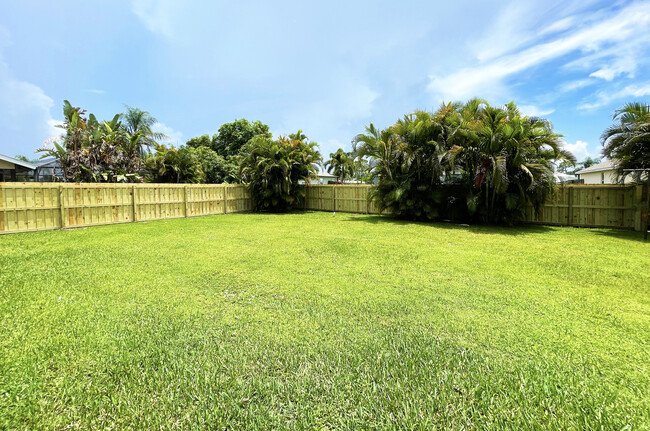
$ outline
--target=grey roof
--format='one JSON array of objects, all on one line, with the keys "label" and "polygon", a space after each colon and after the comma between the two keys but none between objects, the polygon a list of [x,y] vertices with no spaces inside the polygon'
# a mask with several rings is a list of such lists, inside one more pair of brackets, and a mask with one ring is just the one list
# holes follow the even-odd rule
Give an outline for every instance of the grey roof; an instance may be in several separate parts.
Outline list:
[{"label": "grey roof", "polygon": [[58,167],[58,159],[54,157],[48,157],[41,160],[34,165],[38,168],[43,167]]},{"label": "grey roof", "polygon": [[31,163],[16,159],[15,158],[0,154],[0,160],[1,160],[32,170],[36,168],[36,165]]},{"label": "grey roof", "polygon": [[602,162],[576,172],[574,173],[578,174],[583,174],[597,172],[615,170],[616,168],[615,162],[611,160],[606,160]]}]

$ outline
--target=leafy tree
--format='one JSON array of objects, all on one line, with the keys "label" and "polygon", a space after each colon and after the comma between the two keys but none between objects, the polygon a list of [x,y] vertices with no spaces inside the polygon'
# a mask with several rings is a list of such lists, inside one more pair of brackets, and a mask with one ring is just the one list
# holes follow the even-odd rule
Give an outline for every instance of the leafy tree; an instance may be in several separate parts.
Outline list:
[{"label": "leafy tree", "polygon": [[148,156],[145,160],[144,165],[145,169],[149,172],[146,177],[146,182],[165,183],[200,183],[205,181],[205,177],[202,168],[202,164],[193,149],[184,147],[178,148],[168,148],[163,145],[155,144],[155,153]]},{"label": "leafy tree", "polygon": [[213,138],[206,134],[201,136],[192,138],[187,141],[186,144],[187,147],[196,148],[205,147],[214,150],[214,146],[213,143],[217,136],[216,133]]},{"label": "leafy tree", "polygon": [[201,165],[205,178],[205,183],[232,183],[238,181],[238,168],[237,163],[229,158],[229,160],[219,155],[207,146],[199,146],[199,147],[189,149],[195,154]]},{"label": "leafy tree", "polygon": [[225,157],[237,155],[242,147],[254,137],[260,135],[270,139],[272,137],[269,131],[269,126],[258,121],[252,123],[245,119],[238,119],[233,122],[224,124],[219,128],[218,133],[212,140],[212,148],[220,155]]},{"label": "leafy tree", "polygon": [[138,133],[142,136],[139,141],[138,149],[142,157],[161,140],[169,139],[165,134],[153,131],[152,128],[157,122],[156,118],[152,117],[149,112],[141,110],[137,108],[126,106],[127,111],[121,114],[120,117],[123,122],[123,126],[128,133],[132,135]]},{"label": "leafy tree", "polygon": [[629,174],[635,181],[641,182],[644,175],[642,171],[628,172],[624,170],[637,169],[650,169],[650,106],[641,103],[629,103],[615,111],[613,118],[616,122],[602,133],[601,140],[604,146],[602,151],[604,156],[616,162],[616,170],[618,181],[622,181]]},{"label": "leafy tree", "polygon": [[330,154],[330,159],[324,164],[330,174],[334,174],[337,178],[337,182],[344,181],[352,176],[354,172],[354,158],[352,154],[344,151],[344,150],[340,148],[335,152]]},{"label": "leafy tree", "polygon": [[241,179],[247,184],[252,196],[257,210],[281,212],[290,210],[295,207],[301,205],[304,200],[304,187],[299,187],[300,181],[306,181],[315,176],[316,172],[315,164],[320,163],[321,157],[315,142],[309,142],[305,135],[300,132],[274,140],[265,135],[257,135],[241,148],[241,156],[239,170]]},{"label": "leafy tree", "polygon": [[73,106],[65,99],[63,108],[64,118],[64,123],[61,127],[66,131],[61,142],[52,142],[53,148],[42,148],[36,151],[44,153],[42,157],[52,156],[58,159],[62,169],[65,181],[75,182],[123,182],[140,180],[139,172],[141,165],[141,159],[139,155],[140,140],[142,136],[141,132],[131,133],[122,126],[119,120],[120,114],[116,115],[110,122],[99,122],[93,114],[89,114],[86,119],[85,111]]}]

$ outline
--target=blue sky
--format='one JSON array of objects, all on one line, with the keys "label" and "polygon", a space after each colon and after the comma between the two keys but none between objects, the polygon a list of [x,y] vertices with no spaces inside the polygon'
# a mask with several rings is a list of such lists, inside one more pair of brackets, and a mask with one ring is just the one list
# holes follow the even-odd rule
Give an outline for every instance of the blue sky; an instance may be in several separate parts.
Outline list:
[{"label": "blue sky", "polygon": [[221,124],[241,117],[268,123],[275,135],[302,130],[327,154],[341,146],[350,150],[350,140],[371,121],[383,128],[414,109],[436,109],[442,101],[484,97],[494,106],[513,100],[529,115],[540,115],[550,119],[579,159],[600,154],[599,138],[616,108],[630,100],[650,101],[650,2],[617,1],[398,1],[194,1],[190,0],[64,1],[5,1],[0,4],[0,154],[31,156],[44,140],[61,132],[52,126],[62,119],[61,109],[64,98],[106,120],[124,109],[125,104],[147,110],[160,121],[156,128],[168,135],[175,146],[194,136],[214,133]]}]

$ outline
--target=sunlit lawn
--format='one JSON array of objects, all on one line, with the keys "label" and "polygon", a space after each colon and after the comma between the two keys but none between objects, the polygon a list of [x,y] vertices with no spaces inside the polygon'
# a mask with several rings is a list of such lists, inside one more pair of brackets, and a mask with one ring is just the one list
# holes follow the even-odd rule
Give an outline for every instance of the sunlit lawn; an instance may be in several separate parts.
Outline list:
[{"label": "sunlit lawn", "polygon": [[180,429],[361,428],[598,429],[647,428],[650,420],[650,244],[641,242],[639,233],[548,227],[499,228],[398,222],[387,218],[329,213],[300,213],[285,215],[240,214],[0,236],[0,429]]}]

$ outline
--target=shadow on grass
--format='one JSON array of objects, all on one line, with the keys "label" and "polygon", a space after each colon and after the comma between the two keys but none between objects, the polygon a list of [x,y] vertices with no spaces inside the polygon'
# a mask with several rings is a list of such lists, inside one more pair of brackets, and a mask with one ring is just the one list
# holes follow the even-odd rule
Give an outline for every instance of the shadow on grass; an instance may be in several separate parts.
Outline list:
[{"label": "shadow on grass", "polygon": [[601,236],[605,236],[613,238],[635,241],[643,243],[644,242],[650,244],[650,239],[646,241],[643,237],[643,232],[639,232],[628,230],[620,230],[608,229],[606,230],[593,230],[594,234]]},{"label": "shadow on grass", "polygon": [[363,222],[373,224],[380,224],[415,225],[434,227],[442,229],[459,230],[464,230],[479,234],[491,234],[517,236],[518,235],[527,235],[533,233],[542,233],[551,231],[554,227],[539,225],[517,225],[513,226],[487,225],[476,224],[472,225],[449,221],[433,221],[429,222],[423,221],[412,221],[386,216],[372,215],[368,216],[364,215],[359,215],[345,220],[355,222]]},{"label": "shadow on grass", "polygon": [[[551,226],[532,224],[522,224],[511,226],[480,224],[471,225],[449,221],[434,221],[430,222],[422,221],[413,221],[395,218],[390,216],[368,215],[355,215],[345,221],[358,222],[363,222],[373,224],[386,224],[409,225],[413,224],[433,227],[445,229],[462,230],[480,234],[492,234],[516,236],[534,233],[545,233],[564,226]],[[600,228],[592,228],[572,227],[575,229],[581,229],[589,232],[595,235],[640,242],[644,242],[643,233],[629,230]],[[649,239],[646,243],[650,244]]]}]

